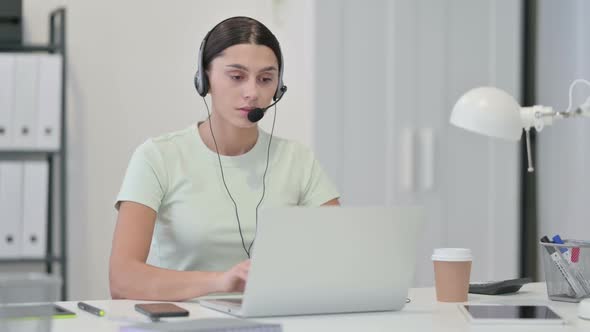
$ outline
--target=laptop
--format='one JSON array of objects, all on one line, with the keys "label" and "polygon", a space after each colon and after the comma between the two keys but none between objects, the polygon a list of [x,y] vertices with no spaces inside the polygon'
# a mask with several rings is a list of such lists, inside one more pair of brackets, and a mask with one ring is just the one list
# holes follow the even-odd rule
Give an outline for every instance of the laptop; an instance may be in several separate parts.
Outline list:
[{"label": "laptop", "polygon": [[405,305],[408,289],[413,282],[418,233],[424,218],[423,209],[415,207],[320,207],[316,208],[291,207],[264,210],[260,211],[256,239],[252,254],[250,270],[243,297],[211,297],[198,300],[202,306],[240,317],[259,317],[400,310]]}]

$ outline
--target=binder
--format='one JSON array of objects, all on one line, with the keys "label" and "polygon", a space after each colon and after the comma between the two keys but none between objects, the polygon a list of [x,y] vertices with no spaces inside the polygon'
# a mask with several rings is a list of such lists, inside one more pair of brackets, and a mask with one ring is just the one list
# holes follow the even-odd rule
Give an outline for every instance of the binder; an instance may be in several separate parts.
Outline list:
[{"label": "binder", "polygon": [[0,164],[0,209],[1,213],[0,242],[0,258],[16,258],[20,256],[22,243],[22,198],[23,162],[15,161],[2,161]]},{"label": "binder", "polygon": [[37,142],[36,146],[41,149],[53,151],[58,150],[60,146],[61,122],[61,113],[62,101],[61,97],[62,83],[62,56],[58,54],[44,54],[39,56],[39,74],[38,97],[37,124]]},{"label": "binder", "polygon": [[49,170],[48,162],[43,160],[24,161],[23,184],[23,204],[22,215],[23,215],[21,256],[28,258],[41,258],[45,257],[47,240],[46,236],[47,220],[48,215],[47,211]]},{"label": "binder", "polygon": [[5,53],[0,53],[0,150],[10,149],[12,142],[12,119],[14,111],[15,87],[15,59],[14,55]]},{"label": "binder", "polygon": [[15,111],[13,119],[13,148],[31,150],[35,148],[36,144],[35,136],[36,133],[35,126],[38,103],[38,55],[32,54],[17,54],[15,60]]}]

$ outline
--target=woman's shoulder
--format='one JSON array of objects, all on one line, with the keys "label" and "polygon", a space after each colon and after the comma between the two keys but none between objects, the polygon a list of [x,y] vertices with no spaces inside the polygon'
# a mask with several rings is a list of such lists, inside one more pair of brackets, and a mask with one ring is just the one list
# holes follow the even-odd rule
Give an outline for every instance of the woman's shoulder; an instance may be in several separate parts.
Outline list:
[{"label": "woman's shoulder", "polygon": [[187,144],[189,143],[191,138],[194,139],[191,135],[191,127],[162,134],[145,139],[135,150],[135,154],[151,160],[155,159],[160,160],[165,156],[169,156],[170,153],[176,150],[175,146]]},{"label": "woman's shoulder", "polygon": [[155,145],[161,148],[165,148],[168,145],[173,144],[177,144],[194,138],[196,128],[195,130],[192,126],[179,130],[162,134],[149,138],[146,142],[150,142]]},{"label": "woman's shoulder", "polygon": [[193,127],[189,127],[179,130],[165,133],[147,138],[143,143],[138,146],[138,149],[142,149],[151,150],[156,149],[162,152],[167,150],[173,145],[182,144],[194,138],[194,132],[192,132]]},{"label": "woman's shoulder", "polygon": [[[289,155],[297,159],[304,157],[313,158],[313,153],[310,147],[296,140],[292,139],[284,138],[279,136],[273,135],[272,138],[272,146],[276,153]],[[270,134],[266,132],[262,131],[265,136],[265,140],[268,140],[270,138]]]}]

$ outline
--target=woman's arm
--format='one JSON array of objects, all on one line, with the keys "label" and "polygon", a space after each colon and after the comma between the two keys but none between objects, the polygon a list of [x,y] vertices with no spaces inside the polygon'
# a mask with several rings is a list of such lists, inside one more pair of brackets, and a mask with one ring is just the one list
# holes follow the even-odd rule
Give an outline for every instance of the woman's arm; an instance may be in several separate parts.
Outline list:
[{"label": "woman's arm", "polygon": [[335,198],[331,200],[326,202],[321,206],[340,206],[339,198]]},{"label": "woman's arm", "polygon": [[156,212],[147,206],[134,202],[126,201],[121,203],[113,239],[109,270],[110,288],[112,299],[119,299],[123,298],[134,299],[169,301],[180,301],[190,299],[214,292],[225,292],[242,291],[249,267],[249,261],[242,262],[226,272],[178,271],[160,268],[146,264],[156,220]]}]

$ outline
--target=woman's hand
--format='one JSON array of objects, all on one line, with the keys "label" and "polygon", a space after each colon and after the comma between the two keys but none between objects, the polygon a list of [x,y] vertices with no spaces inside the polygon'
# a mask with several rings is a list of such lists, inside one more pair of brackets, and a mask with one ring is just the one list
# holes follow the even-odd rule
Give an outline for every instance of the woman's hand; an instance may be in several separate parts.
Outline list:
[{"label": "woman's hand", "polygon": [[244,292],[245,284],[247,280],[250,266],[250,260],[246,260],[230,268],[228,271],[220,273],[217,278],[217,287],[218,291],[226,293],[237,292]]}]

